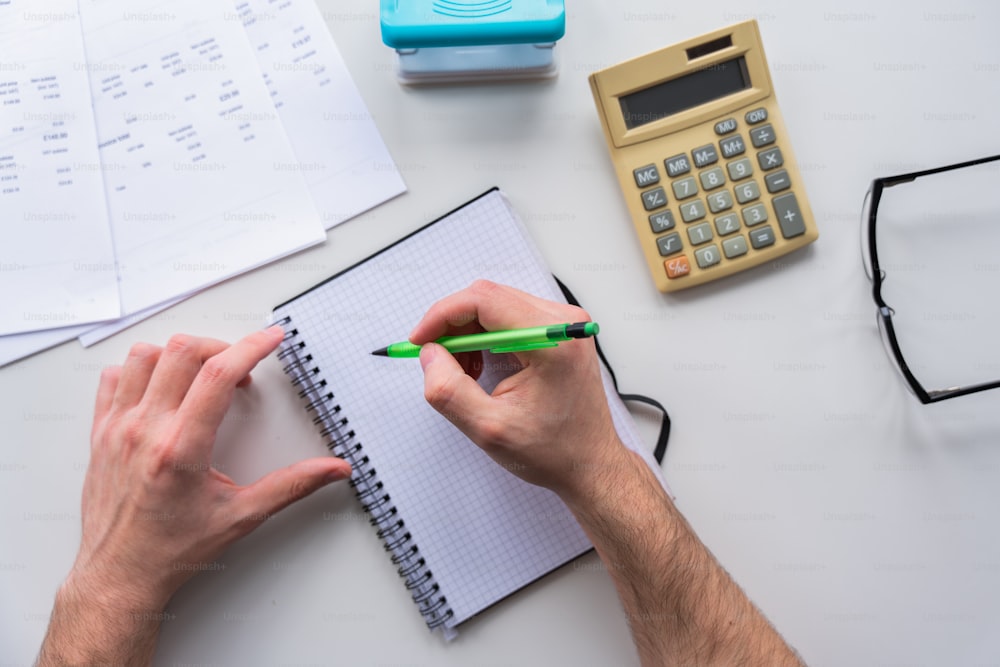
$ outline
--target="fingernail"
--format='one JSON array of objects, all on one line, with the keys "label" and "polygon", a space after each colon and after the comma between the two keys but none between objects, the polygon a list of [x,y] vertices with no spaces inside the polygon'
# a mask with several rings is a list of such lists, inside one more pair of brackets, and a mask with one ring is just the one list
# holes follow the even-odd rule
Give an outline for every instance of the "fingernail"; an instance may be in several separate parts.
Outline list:
[{"label": "fingernail", "polygon": [[324,482],[328,484],[346,479],[351,476],[351,470],[338,469],[328,473],[324,479]]},{"label": "fingernail", "polygon": [[283,337],[284,333],[284,329],[279,325],[275,324],[266,329],[266,332],[275,337],[279,332]]},{"label": "fingernail", "polygon": [[419,357],[422,369],[425,370],[433,361],[437,353],[437,345],[431,344],[427,344],[422,347]]}]

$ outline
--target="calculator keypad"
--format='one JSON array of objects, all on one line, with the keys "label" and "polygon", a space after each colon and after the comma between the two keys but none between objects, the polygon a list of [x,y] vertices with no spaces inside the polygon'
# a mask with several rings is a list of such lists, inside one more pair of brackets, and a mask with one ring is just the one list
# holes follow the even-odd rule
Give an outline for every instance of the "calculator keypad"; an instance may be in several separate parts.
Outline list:
[{"label": "calculator keypad", "polygon": [[[694,147],[690,151],[662,158],[662,169],[655,163],[640,166],[632,171],[644,209],[651,212],[649,222],[667,276],[670,280],[681,279],[692,272],[692,262],[700,269],[706,269],[775,245],[777,231],[787,240],[806,233],[805,221],[792,188],[794,184],[788,171],[773,127],[764,108],[757,108],[745,113],[741,120],[732,117],[713,123],[718,142]],[[685,245],[693,250],[693,262],[684,253]],[[762,198],[762,186],[772,197]],[[668,192],[672,193],[673,207],[668,200]]]}]

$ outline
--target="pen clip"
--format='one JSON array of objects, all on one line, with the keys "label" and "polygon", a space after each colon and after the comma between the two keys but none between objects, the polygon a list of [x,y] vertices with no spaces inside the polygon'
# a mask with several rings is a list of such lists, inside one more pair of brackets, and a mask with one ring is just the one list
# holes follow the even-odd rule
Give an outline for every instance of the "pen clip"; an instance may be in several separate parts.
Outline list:
[{"label": "pen clip", "polygon": [[546,348],[557,347],[559,342],[551,341],[545,341],[547,342],[532,343],[494,347],[489,349],[490,352],[495,354],[515,352],[532,350]]}]

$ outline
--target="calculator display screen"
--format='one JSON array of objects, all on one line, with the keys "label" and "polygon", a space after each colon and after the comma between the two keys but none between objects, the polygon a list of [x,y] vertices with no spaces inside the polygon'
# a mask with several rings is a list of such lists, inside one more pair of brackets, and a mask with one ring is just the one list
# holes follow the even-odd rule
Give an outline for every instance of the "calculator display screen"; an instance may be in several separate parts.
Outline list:
[{"label": "calculator display screen", "polygon": [[619,98],[626,128],[632,129],[751,87],[745,59],[741,56],[644,89]]}]

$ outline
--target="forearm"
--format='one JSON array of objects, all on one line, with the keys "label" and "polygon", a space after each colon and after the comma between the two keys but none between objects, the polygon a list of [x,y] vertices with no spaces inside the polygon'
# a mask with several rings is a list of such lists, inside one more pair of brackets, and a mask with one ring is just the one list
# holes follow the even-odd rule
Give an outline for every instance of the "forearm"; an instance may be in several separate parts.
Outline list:
[{"label": "forearm", "polygon": [[69,665],[99,665],[111,667],[137,667],[151,663],[164,613],[162,605],[112,598],[68,580],[61,588],[57,595],[50,622],[37,662],[37,667],[61,667]]},{"label": "forearm", "polygon": [[563,498],[589,536],[614,579],[643,664],[648,665],[700,664],[797,665],[802,663],[709,552],[684,520],[645,463],[635,453],[622,452],[595,486]]}]

